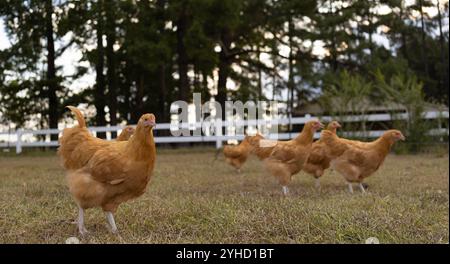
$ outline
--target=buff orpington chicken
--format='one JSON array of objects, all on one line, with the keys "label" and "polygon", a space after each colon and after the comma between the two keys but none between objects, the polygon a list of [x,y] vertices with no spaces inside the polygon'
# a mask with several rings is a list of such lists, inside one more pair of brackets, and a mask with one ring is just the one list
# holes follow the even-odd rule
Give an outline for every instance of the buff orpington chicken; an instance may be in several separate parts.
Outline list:
[{"label": "buff orpington chicken", "polygon": [[[313,176],[316,180],[316,188],[320,188],[320,177],[322,177],[326,169],[330,168],[330,162],[331,160],[328,154],[328,146],[324,144],[324,142],[320,139],[313,143],[309,157],[303,168],[304,171]],[[342,128],[338,121],[331,121],[327,126],[326,131],[329,131],[335,134],[338,128]]]},{"label": "buff orpington chicken", "polygon": [[346,179],[350,193],[353,193],[353,183],[358,183],[359,186],[362,192],[365,193],[365,189],[363,184],[363,180],[370,176],[380,168],[395,142],[400,140],[404,141],[406,139],[400,130],[387,130],[377,139],[371,142],[357,142],[357,144],[352,143],[347,139],[344,140],[338,137],[330,131],[323,131],[321,138],[323,141],[330,149],[329,154],[331,159],[330,166]]},{"label": "buff orpington chicken", "polygon": [[239,174],[241,168],[246,161],[248,157],[251,150],[251,146],[249,142],[249,136],[246,136],[242,142],[238,145],[237,146],[233,146],[229,145],[224,147],[223,152],[226,162],[235,168]]},{"label": "buff orpington chicken", "polygon": [[121,132],[119,135],[116,139],[116,141],[125,141],[129,140],[129,139],[133,134],[135,129],[131,126],[126,126]]},{"label": "buff orpington chicken", "polygon": [[273,148],[276,144],[277,141],[269,140],[265,139],[262,135],[258,133],[258,134],[249,137],[248,141],[251,146],[251,153],[255,155],[259,160],[263,160],[269,157],[271,152],[272,152]]},{"label": "buff orpington chicken", "polygon": [[107,141],[92,136],[88,130],[83,116],[78,108],[67,106],[77,117],[78,125],[74,127],[64,129],[60,142],[58,153],[67,172],[67,182],[71,193],[79,208],[78,221],[78,230],[83,236],[87,231],[84,224],[84,213],[87,208],[101,207],[106,214],[106,217],[112,232],[116,233],[117,229],[113,215],[120,204],[128,200],[138,197],[144,193],[151,177],[155,162],[156,150],[153,135],[153,128],[155,124],[155,116],[151,114],[145,114],[140,117],[134,135],[127,141]]},{"label": "buff orpington chicken", "polygon": [[288,141],[278,141],[267,158],[263,160],[264,164],[267,169],[278,181],[282,188],[283,195],[287,195],[289,190],[288,185],[294,175],[301,171],[309,156],[312,146],[314,133],[323,126],[321,122],[317,120],[307,121],[301,132],[295,139]]}]

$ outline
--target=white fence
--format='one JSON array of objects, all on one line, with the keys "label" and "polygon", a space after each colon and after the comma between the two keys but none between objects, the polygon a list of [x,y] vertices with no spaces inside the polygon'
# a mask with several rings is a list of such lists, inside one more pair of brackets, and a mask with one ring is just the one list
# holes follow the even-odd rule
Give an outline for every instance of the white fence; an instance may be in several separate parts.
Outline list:
[{"label": "white fence", "polygon": [[[200,129],[204,126],[212,125],[219,133],[209,136],[205,135],[197,136],[160,136],[155,137],[155,143],[178,143],[201,142],[216,142],[216,147],[220,148],[223,142],[231,139],[242,140],[244,135],[222,135],[222,128],[237,125],[243,125],[256,126],[259,124],[288,125],[290,124],[295,125],[303,124],[312,118],[311,116],[304,117],[286,118],[274,120],[257,120],[235,121],[226,121],[211,123],[204,122],[190,123],[183,123],[180,128],[189,128],[191,131]],[[6,142],[0,142],[0,148],[4,148],[15,147],[17,154],[21,153],[23,147],[54,147],[58,146],[58,141],[50,141],[50,134],[56,134],[60,135],[62,131],[57,129],[31,130],[22,130],[20,129],[16,131],[6,132],[0,132],[0,136],[7,137]],[[395,114],[383,113],[381,114],[355,115],[341,116],[338,120],[343,123],[352,122],[359,122],[363,121],[370,122],[376,122],[398,120],[404,120],[408,118],[408,113]],[[383,132],[383,130],[372,130],[370,131],[363,131],[343,132],[343,136],[364,137],[372,138],[379,137]],[[430,111],[423,114],[425,119],[449,119],[449,111]],[[95,134],[99,132],[106,132],[111,139],[111,132],[120,132],[123,127],[119,126],[108,127],[89,127],[89,130]],[[298,132],[282,133],[268,135],[268,138],[285,140],[290,139],[296,136]],[[439,126],[429,131],[429,134],[438,136],[449,135],[449,128],[442,128],[440,121]],[[157,124],[154,130],[171,130],[179,128],[179,124],[161,123],[163,124]],[[24,135],[46,135],[46,140],[37,141],[32,137],[33,141],[24,140]],[[331,116],[321,116],[319,120],[327,122],[333,119]],[[316,133],[313,137],[318,138],[321,133]],[[11,137],[15,139],[11,141]]]}]

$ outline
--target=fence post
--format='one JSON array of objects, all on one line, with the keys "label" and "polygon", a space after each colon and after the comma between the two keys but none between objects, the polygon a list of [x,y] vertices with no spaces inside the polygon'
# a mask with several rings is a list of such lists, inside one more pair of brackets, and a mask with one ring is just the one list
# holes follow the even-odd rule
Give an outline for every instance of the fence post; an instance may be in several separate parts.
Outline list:
[{"label": "fence post", "polygon": [[[222,120],[220,119],[216,119],[215,126],[215,131],[216,137],[219,137],[222,136]],[[220,149],[222,146],[222,140],[218,138],[217,138],[216,142],[216,149]]]},{"label": "fence post", "polygon": [[440,110],[438,117],[437,115],[438,123],[438,131],[440,132],[438,132],[440,136],[439,139],[442,143],[444,140],[444,139],[442,135],[443,134],[442,131],[442,124],[441,119],[442,113]]},{"label": "fence post", "polygon": [[16,132],[17,139],[16,142],[16,154],[20,154],[22,151],[22,138],[21,140],[22,134],[22,130],[20,129],[19,128]]}]

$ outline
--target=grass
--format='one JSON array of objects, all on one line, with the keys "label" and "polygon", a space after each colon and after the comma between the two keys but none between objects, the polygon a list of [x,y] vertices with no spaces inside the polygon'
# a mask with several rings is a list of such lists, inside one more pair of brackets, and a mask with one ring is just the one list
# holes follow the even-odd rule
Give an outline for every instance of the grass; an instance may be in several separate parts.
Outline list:
[{"label": "grass", "polygon": [[[363,243],[369,237],[377,237],[381,243],[449,243],[449,175],[448,154],[390,155],[378,172],[366,181],[369,185],[368,194],[362,195],[356,187],[353,195],[349,194],[342,177],[329,170],[322,179],[321,191],[315,190],[313,177],[302,173],[296,175],[290,186],[290,197],[282,197],[280,188],[272,177],[265,172],[259,161],[253,158],[243,167],[241,175],[236,174],[221,158],[213,163],[215,151],[211,149],[160,150],[154,175],[147,191],[142,197],[121,205],[116,215],[120,236],[109,233],[104,216],[100,209],[86,210],[86,226],[91,234],[81,239],[81,243]],[[17,157],[10,155],[0,157],[0,243],[64,243],[68,237],[78,236],[76,225],[70,223],[76,218],[77,210],[65,184],[64,172],[56,156],[51,152],[44,155],[28,154]]]}]

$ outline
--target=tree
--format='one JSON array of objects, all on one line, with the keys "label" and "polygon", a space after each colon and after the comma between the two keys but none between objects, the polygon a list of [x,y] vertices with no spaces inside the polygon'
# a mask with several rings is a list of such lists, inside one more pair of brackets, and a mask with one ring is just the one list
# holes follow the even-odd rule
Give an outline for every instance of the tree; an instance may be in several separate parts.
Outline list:
[{"label": "tree", "polygon": [[[347,131],[351,131],[359,127],[365,132],[367,131],[366,120],[366,115],[369,109],[371,99],[371,95],[373,92],[373,84],[369,81],[358,74],[351,74],[347,71],[340,71],[334,80],[326,85],[324,93],[319,102],[330,115],[335,116],[337,120],[342,120],[342,117],[346,115],[361,115],[363,119],[359,122],[351,123],[348,122],[344,123],[345,126],[343,130]],[[363,137],[368,136],[365,133]]]},{"label": "tree", "polygon": [[[0,51],[0,110],[3,120],[9,120],[26,127],[28,121],[38,121],[38,127],[56,127],[64,105],[83,102],[96,109],[94,124],[100,126],[107,125],[106,109],[109,109],[109,124],[136,123],[140,115],[146,112],[153,112],[161,122],[169,122],[171,118],[169,106],[175,100],[191,101],[191,92],[200,92],[205,101],[213,97],[224,107],[226,100],[251,100],[276,98],[287,106],[282,114],[291,114],[295,108],[329,93],[328,89],[347,89],[334,81],[342,79],[342,72],[348,72],[350,77],[364,76],[363,81],[375,82],[375,73],[379,68],[388,82],[396,75],[415,76],[422,84],[426,100],[444,100],[448,105],[448,31],[441,20],[448,18],[448,2],[435,15],[426,8],[436,6],[436,1],[374,0],[367,1],[345,0],[298,1],[278,0],[192,0],[170,1],[165,0],[117,1],[94,0],[40,1],[5,0],[0,5],[0,18],[4,20],[7,34],[12,43],[10,48]],[[82,54],[74,74],[65,77],[58,60],[68,47],[73,47]],[[95,84],[81,87],[80,91],[69,90],[69,83],[76,82],[91,73],[95,74]],[[370,95],[372,100],[381,100],[385,96],[379,86],[374,86]],[[265,94],[267,86],[272,88],[272,95]],[[21,116],[10,109],[20,109]]]},{"label": "tree", "polygon": [[406,123],[399,122],[395,122],[395,127],[404,131],[406,131],[407,140],[409,141],[408,150],[412,152],[417,152],[428,139],[427,133],[431,127],[424,121],[423,115],[425,104],[425,96],[423,90],[423,84],[414,76],[409,76],[402,74],[395,75],[389,80],[385,79],[381,72],[376,72],[376,84],[385,94],[385,100],[398,103],[406,108],[407,119]]},{"label": "tree", "polygon": [[[114,48],[116,41],[116,19],[117,5],[115,1],[108,1],[108,5],[105,5],[106,29],[105,27],[106,35],[106,39],[107,43],[105,53],[106,51],[107,72],[108,94],[108,102],[109,116],[110,120],[109,122],[111,126],[117,125],[117,114],[118,109],[117,102],[117,91],[118,87],[117,82],[116,55]],[[112,138],[116,136],[113,131]]]},{"label": "tree", "polygon": [[[96,75],[96,83],[94,87],[94,103],[96,110],[96,126],[106,126],[105,112],[105,108],[106,104],[105,99],[105,92],[106,84],[105,86],[104,67],[104,52],[103,41],[104,27],[103,4],[104,6],[103,0],[98,0],[95,6],[97,10],[96,9],[95,15],[97,23],[96,28],[96,42],[97,46],[96,51],[96,61],[95,65]],[[106,133],[97,133],[97,136],[101,138],[106,138]]]},{"label": "tree", "polygon": [[[448,47],[446,50],[445,46],[445,43],[443,30],[442,25],[442,19],[440,1],[438,0],[437,3],[436,7],[438,11],[437,21],[439,30],[439,37],[440,53],[441,65],[440,67],[441,77],[440,81],[441,85],[441,91],[445,91],[447,88],[449,84],[449,79],[448,58],[448,53],[446,57],[446,51],[448,52]],[[446,59],[447,57],[447,62],[446,64]],[[447,43],[448,45],[448,40]]]},{"label": "tree", "polygon": [[[58,69],[55,64],[56,60],[71,43],[56,51],[55,46],[56,39],[62,38],[61,32],[53,26],[65,19],[65,3],[55,5],[51,0],[41,1],[11,1],[2,1],[0,8],[0,16],[5,19],[6,31],[9,37],[13,42],[10,48],[2,52],[3,59],[9,61],[2,66],[3,83],[0,88],[1,94],[11,94],[16,90],[15,96],[2,96],[2,102],[11,106],[21,102],[29,104],[21,109],[26,110],[21,113],[24,117],[20,119],[18,125],[23,124],[25,120],[31,120],[37,112],[46,117],[46,122],[38,122],[44,126],[57,129],[61,111],[61,102],[65,93],[61,84],[62,76],[58,76]],[[19,97],[37,99],[32,101],[24,102]],[[38,68],[38,64],[46,64],[43,70]],[[52,135],[52,140],[57,140],[57,135]],[[13,120],[17,118],[10,116],[8,117]],[[55,9],[63,12],[54,12]]]}]

